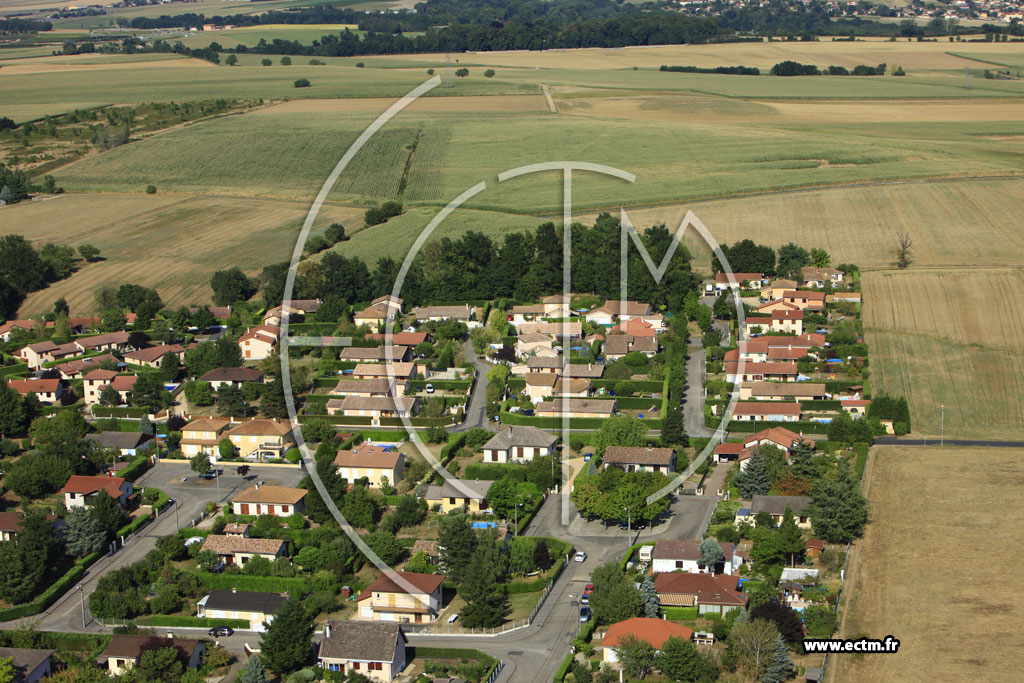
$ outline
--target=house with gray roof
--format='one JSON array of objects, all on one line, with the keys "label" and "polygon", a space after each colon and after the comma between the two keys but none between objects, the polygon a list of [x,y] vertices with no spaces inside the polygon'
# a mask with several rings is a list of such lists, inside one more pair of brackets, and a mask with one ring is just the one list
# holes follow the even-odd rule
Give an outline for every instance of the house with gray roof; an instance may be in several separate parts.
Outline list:
[{"label": "house with gray roof", "polygon": [[362,621],[347,620],[343,621],[328,620],[324,627],[324,636],[319,646],[318,663],[324,670],[342,674],[354,671],[375,681],[389,683],[405,668],[407,639],[400,625],[394,622]]},{"label": "house with gray roof", "polygon": [[151,436],[137,432],[123,432],[105,431],[99,433],[87,434],[84,439],[96,442],[100,448],[116,449],[122,457],[133,457],[149,449],[155,442]]},{"label": "house with gray roof", "polygon": [[536,427],[513,425],[504,430],[497,433],[483,445],[484,462],[494,462],[499,463],[532,461],[534,457],[551,455],[557,441],[557,437]]},{"label": "house with gray roof", "polygon": [[17,683],[36,683],[51,673],[51,656],[54,651],[47,649],[12,648],[0,647],[0,659],[11,659],[14,675],[13,681]]},{"label": "house with gray roof", "polygon": [[441,485],[430,485],[421,487],[420,497],[424,499],[430,507],[438,506],[443,514],[464,507],[471,513],[485,513],[490,511],[489,505],[486,498],[493,481],[467,480],[460,479],[452,480],[445,478]]},{"label": "house with gray roof", "polygon": [[642,471],[661,472],[667,474],[674,470],[674,450],[669,448],[608,446],[605,451],[602,460],[605,470],[612,465],[626,471]]},{"label": "house with gray roof", "polygon": [[783,496],[755,495],[750,506],[750,515],[755,518],[760,512],[766,512],[771,515],[773,520],[776,525],[782,522],[787,505],[791,508],[796,522],[800,528],[809,529],[811,525],[808,509],[812,502],[811,497],[801,496]]}]

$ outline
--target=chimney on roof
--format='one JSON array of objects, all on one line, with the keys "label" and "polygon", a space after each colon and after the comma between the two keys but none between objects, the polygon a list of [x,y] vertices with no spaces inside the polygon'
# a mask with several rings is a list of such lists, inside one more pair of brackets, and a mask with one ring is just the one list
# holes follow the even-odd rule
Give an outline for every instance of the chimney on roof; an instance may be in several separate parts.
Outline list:
[{"label": "chimney on roof", "polygon": [[331,636],[331,625],[329,620],[325,624],[325,634],[326,638],[330,638]]}]

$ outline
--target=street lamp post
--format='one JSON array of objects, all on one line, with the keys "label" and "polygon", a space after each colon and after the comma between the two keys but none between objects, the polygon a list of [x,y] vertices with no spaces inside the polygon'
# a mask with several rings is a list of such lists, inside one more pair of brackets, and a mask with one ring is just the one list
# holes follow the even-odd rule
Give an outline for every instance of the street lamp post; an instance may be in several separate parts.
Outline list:
[{"label": "street lamp post", "polygon": [[178,510],[179,504],[176,499],[173,504],[175,514],[176,530],[180,530],[179,515]]},{"label": "street lamp post", "polygon": [[624,508],[627,512],[627,549],[630,545],[631,533],[631,508],[625,505]]},{"label": "street lamp post", "polygon": [[944,446],[944,403],[941,407],[940,430],[940,447]]},{"label": "street lamp post", "polygon": [[80,594],[83,628],[87,627],[86,626],[86,615],[84,599],[84,594],[83,587],[79,583],[78,588]]}]

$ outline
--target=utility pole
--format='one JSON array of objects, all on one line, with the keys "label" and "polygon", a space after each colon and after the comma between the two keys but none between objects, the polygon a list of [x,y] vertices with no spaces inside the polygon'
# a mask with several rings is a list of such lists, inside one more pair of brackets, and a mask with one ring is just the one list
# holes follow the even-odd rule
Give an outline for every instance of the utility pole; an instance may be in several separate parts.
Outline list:
[{"label": "utility pole", "polygon": [[631,510],[628,506],[623,508],[627,511],[627,551],[630,545],[631,535]]},{"label": "utility pole", "polygon": [[944,403],[941,406],[940,431],[940,447],[944,446]]},{"label": "utility pole", "polygon": [[178,510],[179,504],[176,499],[173,504],[175,514],[176,530],[180,530],[179,515]]}]

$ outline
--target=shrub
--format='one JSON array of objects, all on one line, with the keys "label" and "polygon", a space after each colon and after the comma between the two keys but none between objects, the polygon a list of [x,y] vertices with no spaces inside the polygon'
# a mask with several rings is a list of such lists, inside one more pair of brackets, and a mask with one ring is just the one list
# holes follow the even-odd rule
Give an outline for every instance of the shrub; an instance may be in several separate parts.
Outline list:
[{"label": "shrub", "polygon": [[145,190],[146,194],[156,194],[157,190],[156,186],[154,185],[147,185],[146,189]]},{"label": "shrub", "polygon": [[492,69],[489,69],[485,70],[483,75],[487,78],[491,78],[495,75],[495,71]]},{"label": "shrub", "polygon": [[364,68],[365,66],[366,65],[362,62],[358,62],[355,64],[356,68]]},{"label": "shrub", "polygon": [[261,61],[262,66],[271,66],[272,64],[273,63],[271,59],[267,58],[263,58]]},{"label": "shrub", "polygon": [[285,66],[289,66],[293,63],[292,62],[291,58],[287,56],[283,56],[280,60],[280,64]]},{"label": "shrub", "polygon": [[310,87],[311,85],[310,80],[303,78],[294,80],[294,88],[301,88]]}]

